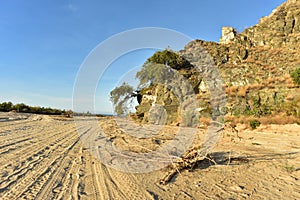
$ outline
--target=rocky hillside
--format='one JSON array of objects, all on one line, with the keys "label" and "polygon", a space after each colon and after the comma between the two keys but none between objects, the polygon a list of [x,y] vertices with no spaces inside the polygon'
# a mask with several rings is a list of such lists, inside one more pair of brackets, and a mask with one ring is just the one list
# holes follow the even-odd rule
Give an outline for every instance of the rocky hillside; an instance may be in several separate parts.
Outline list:
[{"label": "rocky hillside", "polygon": [[[241,33],[237,33],[233,27],[222,27],[222,36],[219,43],[199,40],[194,41],[187,45],[184,50],[179,52],[180,55],[190,61],[193,66],[197,65],[196,61],[191,60],[188,55],[195,54],[201,49],[210,54],[219,72],[228,98],[227,102],[226,109],[228,115],[237,116],[245,115],[259,117],[267,115],[275,115],[281,113],[292,116],[300,117],[300,92],[299,88],[293,81],[290,75],[296,68],[300,68],[300,0],[289,0],[275,9],[269,16],[261,18],[258,24],[245,30]],[[168,115],[167,123],[181,123],[180,112],[180,105],[172,93],[165,88],[161,86],[144,89],[146,96],[137,108],[137,114],[140,120],[145,122],[149,122],[149,110],[153,104],[153,98],[148,98],[151,96],[159,100],[159,104],[164,106]],[[201,109],[205,111],[200,114],[203,116],[207,116],[211,114],[211,104],[208,91],[207,80],[203,79],[201,74],[193,69],[178,69],[192,84]]]}]

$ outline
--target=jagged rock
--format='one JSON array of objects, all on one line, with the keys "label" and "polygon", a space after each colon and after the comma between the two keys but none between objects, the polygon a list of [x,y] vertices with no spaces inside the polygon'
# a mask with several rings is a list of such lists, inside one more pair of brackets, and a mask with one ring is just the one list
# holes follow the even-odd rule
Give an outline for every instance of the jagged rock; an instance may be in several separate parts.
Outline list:
[{"label": "jagged rock", "polygon": [[222,44],[226,44],[229,43],[234,40],[237,34],[237,31],[232,27],[222,27],[222,36],[220,40],[221,45]]},{"label": "jagged rock", "polygon": [[[285,108],[287,113],[291,114],[295,113],[299,115],[299,109],[300,99],[299,90],[295,84],[291,81],[290,74],[293,70],[300,66],[300,54],[299,50],[300,44],[300,0],[289,0],[280,6],[272,11],[270,15],[261,19],[258,24],[245,30],[241,33],[237,33],[232,27],[223,27],[220,43],[197,40],[193,41],[185,46],[184,50],[177,52],[192,64],[197,63],[198,66],[212,66],[216,67],[225,86],[224,89],[228,96],[228,112],[233,115],[236,114],[257,114],[280,111]],[[158,86],[148,89],[147,95],[154,95],[157,103],[164,107],[167,116],[166,123],[171,124],[184,121],[184,116],[180,116],[180,110],[183,104],[187,104],[186,98],[193,93],[197,95],[198,108],[201,108],[201,115],[207,116],[211,115],[212,109],[212,103],[210,97],[210,85],[205,84],[203,77],[207,77],[210,74],[209,67],[203,68],[176,69],[182,76],[186,78],[193,89],[189,94],[189,87],[178,82],[176,87],[172,90],[165,86]],[[143,98],[142,102],[137,108],[137,113],[141,118],[143,122],[149,122],[149,111],[153,105],[153,100]],[[286,102],[287,96],[293,94],[298,97]],[[216,79],[217,75],[211,74],[211,79]],[[196,116],[196,112],[190,111],[190,115]],[[186,95],[174,95],[174,92],[178,94],[188,94]],[[152,113],[158,113],[162,111],[157,110]],[[160,123],[154,120],[154,123]]]},{"label": "jagged rock", "polygon": [[270,15],[261,19],[259,24],[250,28],[246,29],[242,34],[247,35],[255,46],[259,46],[266,45],[273,47],[278,47],[287,46],[290,48],[296,49],[295,42],[300,42],[300,1],[294,0],[289,0],[277,8],[273,10]]}]

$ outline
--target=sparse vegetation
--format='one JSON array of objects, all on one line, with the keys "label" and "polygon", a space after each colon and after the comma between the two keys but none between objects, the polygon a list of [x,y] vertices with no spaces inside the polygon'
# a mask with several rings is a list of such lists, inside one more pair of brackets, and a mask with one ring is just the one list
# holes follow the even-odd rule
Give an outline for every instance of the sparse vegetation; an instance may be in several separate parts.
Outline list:
[{"label": "sparse vegetation", "polygon": [[284,164],[286,165],[282,165],[282,167],[284,170],[285,171],[289,173],[292,173],[297,170],[295,166],[293,165],[291,165],[287,163]]},{"label": "sparse vegetation", "polygon": [[294,83],[298,85],[299,87],[300,85],[300,68],[296,68],[291,74],[291,76],[293,79]]},{"label": "sparse vegetation", "polygon": [[254,120],[250,120],[250,122],[249,122],[251,127],[253,130],[257,128],[259,126],[260,126],[261,123],[257,120],[255,118]]}]

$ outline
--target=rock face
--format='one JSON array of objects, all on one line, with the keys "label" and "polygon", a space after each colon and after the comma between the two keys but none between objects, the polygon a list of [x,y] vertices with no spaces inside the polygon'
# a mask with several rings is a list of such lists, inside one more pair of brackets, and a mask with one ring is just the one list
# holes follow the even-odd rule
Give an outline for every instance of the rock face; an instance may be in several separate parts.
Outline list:
[{"label": "rock face", "polygon": [[[202,47],[210,55],[222,78],[224,89],[228,97],[227,104],[227,110],[230,115],[252,115],[259,116],[283,111],[290,115],[295,115],[300,117],[300,91],[298,86],[294,84],[290,76],[291,72],[300,66],[300,0],[288,0],[276,9],[268,16],[262,18],[258,24],[245,30],[241,33],[237,33],[232,27],[223,27],[220,43],[198,40],[191,42]],[[188,70],[184,69],[178,69],[179,72],[189,80],[194,89],[199,105],[199,110],[206,110],[200,114],[205,115],[211,114],[211,105],[208,87],[202,77],[202,73],[193,68]],[[180,101],[176,101],[176,96],[172,96],[172,92],[160,87],[151,88],[151,95],[156,96],[157,102],[166,107],[167,123],[173,123],[180,122]],[[148,114],[153,101],[148,101],[144,100],[137,108],[137,114],[141,117],[143,121],[149,121]],[[189,43],[184,49],[178,53],[194,64],[193,58],[187,58],[186,56],[198,53]],[[203,60],[208,59],[203,57]]]},{"label": "rock face", "polygon": [[261,46],[265,45],[270,46],[274,48],[279,47],[286,47],[294,49],[297,49],[297,46],[294,44],[300,42],[300,12],[299,8],[300,2],[299,0],[289,0],[277,8],[273,10],[270,15],[261,19],[259,24],[250,28],[245,30],[243,34],[248,36],[251,40],[252,44],[256,46]]},{"label": "rock face", "polygon": [[160,85],[155,86],[147,88],[142,91],[143,96],[142,100],[140,104],[136,109],[136,113],[140,118],[142,123],[163,124],[166,122],[169,124],[177,123],[178,119],[177,119],[179,112],[179,106],[180,104],[178,100],[175,96],[174,93],[170,92],[166,86]]},{"label": "rock face", "polygon": [[220,40],[221,45],[222,44],[226,44],[234,40],[237,34],[237,31],[232,27],[222,27],[222,36]]}]

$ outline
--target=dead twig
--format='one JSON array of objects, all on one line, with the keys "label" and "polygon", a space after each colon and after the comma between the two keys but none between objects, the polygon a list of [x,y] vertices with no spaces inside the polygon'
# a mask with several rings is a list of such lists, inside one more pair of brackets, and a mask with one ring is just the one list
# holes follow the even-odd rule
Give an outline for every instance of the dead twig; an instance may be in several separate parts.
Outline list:
[{"label": "dead twig", "polygon": [[180,174],[181,171],[185,169],[192,169],[195,165],[201,161],[208,160],[212,161],[211,160],[211,159],[206,156],[207,157],[199,157],[199,147],[197,147],[192,149],[183,155],[179,160],[174,162],[171,167],[171,169],[167,174],[165,177],[160,180],[160,184],[162,184],[164,185],[171,181],[171,180],[175,175]]},{"label": "dead twig", "polygon": [[180,173],[182,171],[186,169],[193,169],[196,164],[199,164],[207,161],[216,165],[221,163],[222,164],[226,163],[226,165],[228,165],[235,162],[242,163],[248,163],[249,159],[246,157],[232,157],[231,153],[226,157],[222,157],[222,159],[217,161],[215,161],[212,155],[200,156],[199,155],[199,151],[200,147],[193,149],[189,151],[178,160],[173,163],[170,170],[168,172],[160,181],[159,183],[163,185],[165,185],[171,181],[173,177]]}]

